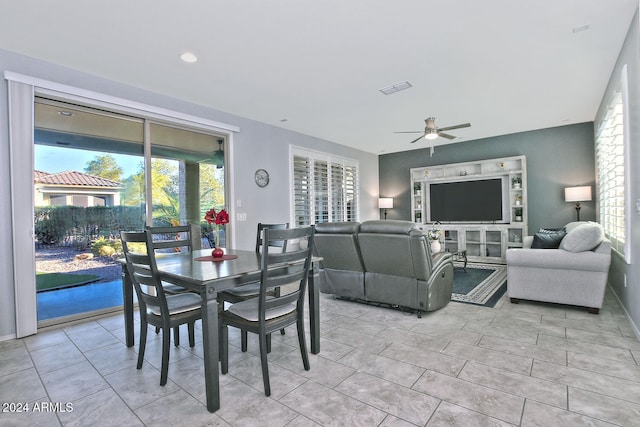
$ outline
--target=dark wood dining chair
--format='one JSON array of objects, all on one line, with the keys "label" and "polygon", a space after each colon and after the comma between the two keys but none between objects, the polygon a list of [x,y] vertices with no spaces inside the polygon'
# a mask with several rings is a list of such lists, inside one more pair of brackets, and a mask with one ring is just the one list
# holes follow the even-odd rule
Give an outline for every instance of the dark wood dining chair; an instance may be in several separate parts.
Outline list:
[{"label": "dark wood dining chair", "polygon": [[[228,326],[236,327],[243,331],[257,334],[259,338],[260,354],[265,394],[271,395],[267,358],[271,343],[271,334],[293,324],[297,326],[298,338],[304,369],[310,370],[304,330],[304,310],[305,294],[311,262],[314,232],[313,227],[305,227],[279,230],[275,229],[265,229],[262,249],[260,289],[257,297],[235,303],[219,314],[220,320],[219,324],[221,341],[221,370],[224,375],[228,372]],[[270,239],[288,242],[295,240],[307,240],[308,244],[292,251],[284,252],[271,252],[269,244]],[[273,290],[287,285],[278,296],[274,295]]]},{"label": "dark wood dining chair", "polygon": [[[257,228],[257,232],[256,245],[255,249],[256,253],[260,253],[263,245],[263,239],[264,229],[289,229],[289,223],[258,223]],[[287,245],[287,241],[277,240],[269,240],[269,247],[277,247],[281,248],[281,252],[286,252]]]},{"label": "dark wood dining chair", "polygon": [[[153,248],[155,253],[170,252],[188,252],[201,249],[201,230],[199,225],[195,224],[187,224],[189,225],[169,226],[147,226],[146,228],[151,234]],[[190,292],[183,287],[169,283],[163,282],[165,293],[169,295]],[[180,346],[180,340],[179,327],[174,330],[174,342],[175,346]],[[156,326],[156,334],[161,331]]]},{"label": "dark wood dining chair", "polygon": [[[162,357],[160,385],[163,386],[167,383],[171,328],[175,330],[182,324],[187,324],[189,335],[189,343],[192,348],[195,344],[195,321],[201,318],[201,297],[194,293],[188,292],[171,295],[167,294],[158,273],[154,248],[153,249],[152,235],[148,230],[140,232],[121,232],[121,238],[127,265],[127,270],[137,295],[139,305],[140,321],[140,340],[137,365],[137,369],[142,369],[146,344],[148,325],[152,325],[161,330],[162,334]],[[144,243],[146,249],[140,253],[132,252],[131,243]]]},{"label": "dark wood dining chair", "polygon": [[[256,282],[222,291],[218,293],[218,300],[222,310],[225,302],[232,303],[237,303],[258,296],[260,289],[260,282]],[[265,229],[278,230],[289,229],[289,223],[282,223],[272,224],[258,223],[257,228],[257,234],[255,250],[257,254],[261,253],[264,241],[263,237]],[[280,248],[280,252],[286,252],[287,241],[271,239],[268,243],[269,248]],[[242,330],[241,337],[241,348],[243,352],[247,352],[247,332]],[[276,295],[280,292],[279,287],[271,292]],[[280,334],[285,335],[285,331],[283,327]]]},{"label": "dark wood dining chair", "polygon": [[153,241],[153,246],[156,251],[167,251],[181,252],[185,250],[189,252],[201,249],[201,230],[199,225],[195,224],[187,224],[189,225],[169,226],[150,226],[146,227],[152,235]]}]

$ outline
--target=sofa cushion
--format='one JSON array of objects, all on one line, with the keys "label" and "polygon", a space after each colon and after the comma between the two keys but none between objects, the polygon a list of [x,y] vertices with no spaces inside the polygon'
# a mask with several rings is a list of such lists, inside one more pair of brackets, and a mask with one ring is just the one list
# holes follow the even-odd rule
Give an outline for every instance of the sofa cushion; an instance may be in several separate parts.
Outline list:
[{"label": "sofa cushion", "polygon": [[531,247],[533,249],[557,249],[565,236],[567,234],[564,228],[557,229],[553,229],[541,228],[534,236],[533,241]]},{"label": "sofa cushion", "polygon": [[590,223],[581,224],[572,229],[561,241],[559,248],[571,252],[580,252],[593,250],[604,240],[604,233],[602,228],[598,223],[588,222]]}]

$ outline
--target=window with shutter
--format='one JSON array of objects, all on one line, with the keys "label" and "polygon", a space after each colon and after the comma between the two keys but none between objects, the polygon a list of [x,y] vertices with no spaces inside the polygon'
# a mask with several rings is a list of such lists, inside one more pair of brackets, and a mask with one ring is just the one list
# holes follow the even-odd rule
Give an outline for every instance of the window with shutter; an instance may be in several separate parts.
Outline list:
[{"label": "window with shutter", "polygon": [[627,78],[625,65],[620,80],[610,96],[607,107],[603,114],[597,127],[595,148],[599,210],[599,220],[612,244],[612,249],[624,257],[626,261],[630,263],[628,227],[627,223],[628,217],[626,191],[627,184],[625,158],[625,132],[626,126],[625,119]]},{"label": "window with shutter", "polygon": [[292,214],[291,222],[299,226],[308,225],[325,222],[346,221],[359,221],[358,165],[357,161],[291,146],[292,172]]}]

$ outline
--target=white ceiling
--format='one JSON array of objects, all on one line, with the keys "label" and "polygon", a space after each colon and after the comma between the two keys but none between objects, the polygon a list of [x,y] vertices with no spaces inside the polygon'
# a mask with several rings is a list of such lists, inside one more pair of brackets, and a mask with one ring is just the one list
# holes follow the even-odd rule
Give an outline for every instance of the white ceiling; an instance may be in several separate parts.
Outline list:
[{"label": "white ceiling", "polygon": [[[427,141],[409,144],[416,136],[393,132],[424,129],[424,118],[435,116],[440,127],[470,122],[472,127],[453,131],[457,142],[593,120],[636,7],[638,0],[546,0],[536,1],[494,0],[475,1],[429,0],[230,0],[113,0],[93,3],[85,0],[43,1],[14,0],[3,2],[0,18],[0,48],[34,57],[121,82],[374,153],[387,153],[427,147]],[[406,79],[413,87],[386,97],[378,90]],[[193,51],[200,59],[192,65],[178,59],[183,51]],[[435,143],[450,142],[439,137]]]}]

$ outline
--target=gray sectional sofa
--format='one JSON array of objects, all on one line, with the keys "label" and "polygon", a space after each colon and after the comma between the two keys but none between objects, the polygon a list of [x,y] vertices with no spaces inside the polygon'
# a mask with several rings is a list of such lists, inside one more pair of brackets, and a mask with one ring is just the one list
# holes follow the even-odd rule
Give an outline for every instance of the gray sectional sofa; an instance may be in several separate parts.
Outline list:
[{"label": "gray sectional sofa", "polygon": [[435,310],[447,305],[451,298],[453,279],[453,262],[450,254],[443,253],[432,256],[429,247],[427,239],[414,223],[406,221],[384,220],[362,222],[362,224],[351,222],[319,223],[315,226],[314,249],[315,253],[323,258],[320,267],[318,283],[320,291],[363,302],[381,303],[416,310],[419,317],[421,312]]},{"label": "gray sectional sofa", "polygon": [[608,273],[611,260],[611,242],[605,237],[601,225],[591,222],[573,222],[566,225],[560,233],[566,232],[566,235],[556,235],[560,238],[557,249],[552,243],[550,248],[534,248],[549,246],[547,231],[540,230],[538,236],[529,236],[524,239],[523,248],[511,249],[506,250],[508,295],[512,303],[517,303],[521,300],[530,300],[588,307],[591,313],[598,313],[602,305],[608,278]]}]

